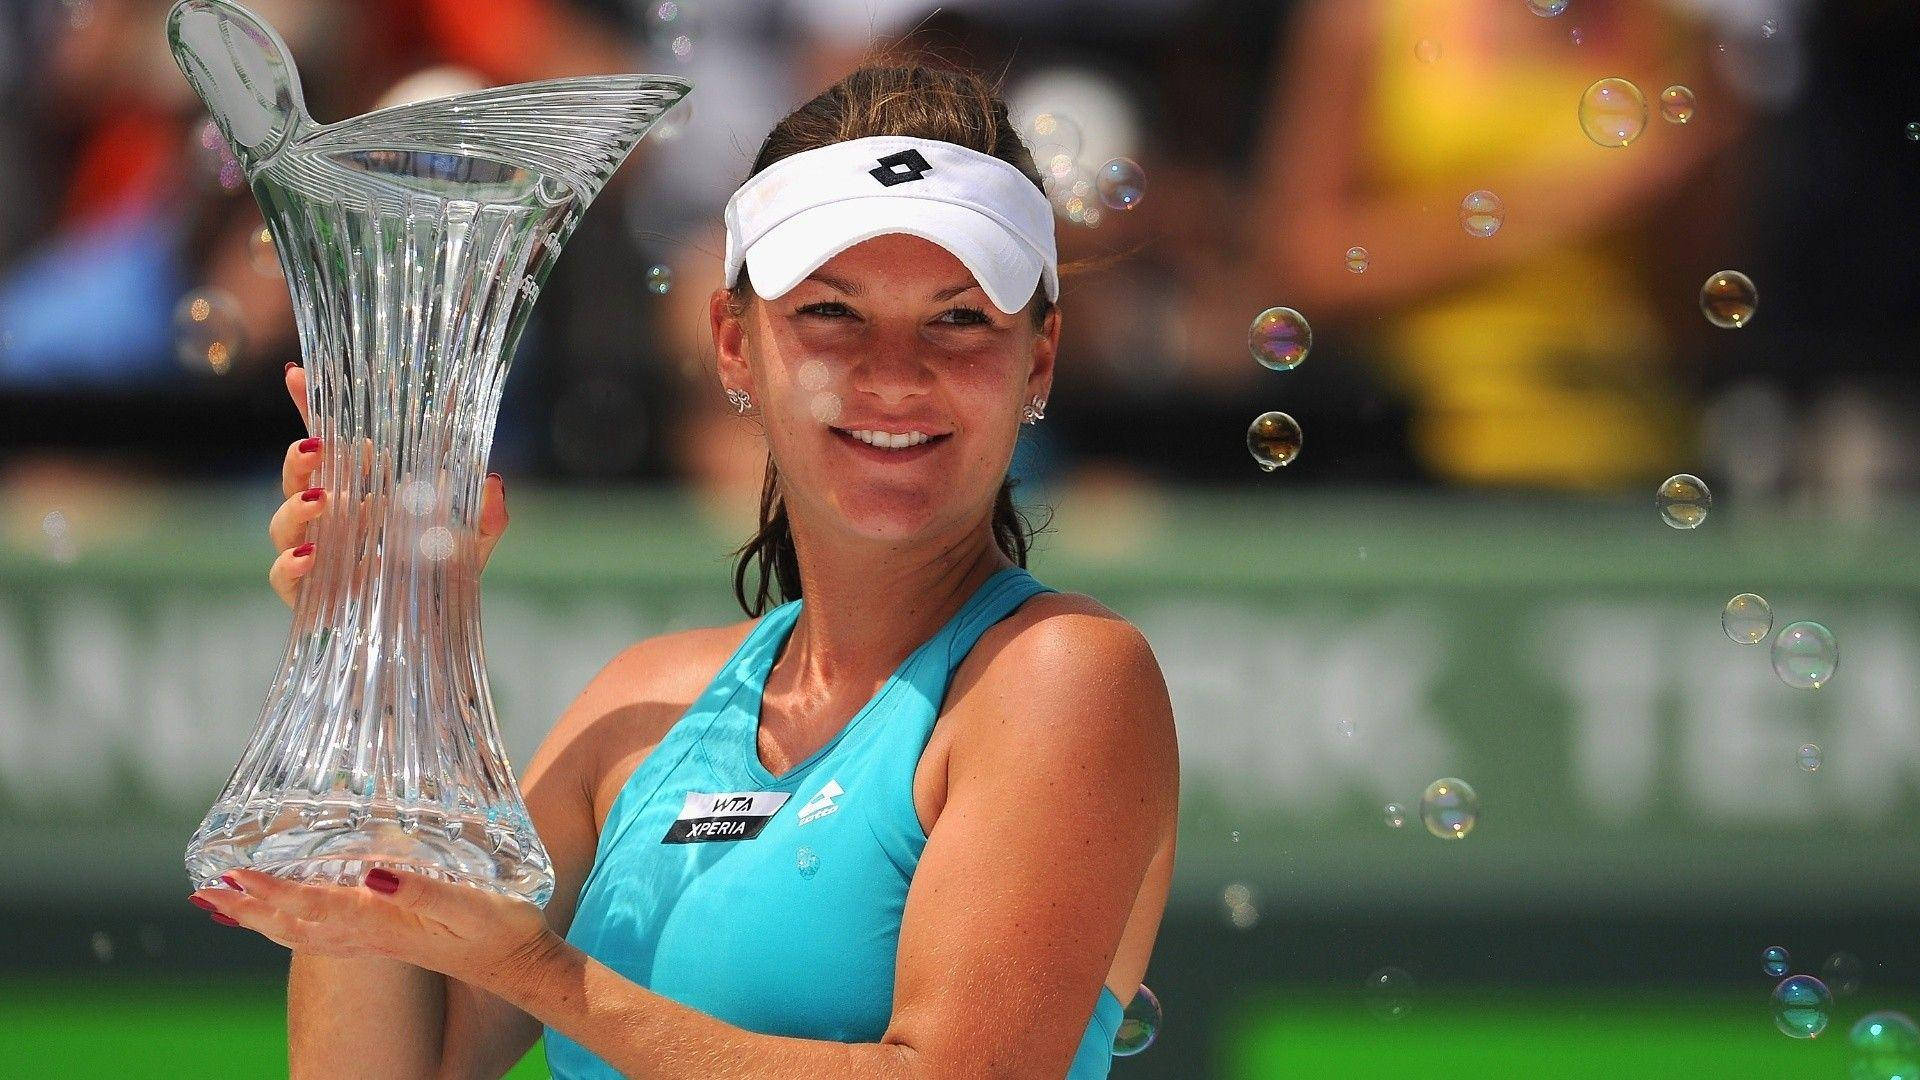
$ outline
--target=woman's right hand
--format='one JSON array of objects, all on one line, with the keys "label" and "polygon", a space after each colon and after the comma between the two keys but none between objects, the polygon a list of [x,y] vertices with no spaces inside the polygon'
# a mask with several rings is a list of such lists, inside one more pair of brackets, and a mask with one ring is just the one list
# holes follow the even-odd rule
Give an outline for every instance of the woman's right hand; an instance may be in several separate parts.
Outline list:
[{"label": "woman's right hand", "polygon": [[[323,456],[319,439],[298,440],[289,447],[282,466],[282,485],[286,500],[274,513],[269,524],[269,537],[279,553],[269,569],[269,583],[289,608],[295,607],[301,583],[315,562],[314,546],[309,540],[309,525],[323,513],[328,493],[309,484]],[[489,473],[484,484],[478,524],[476,575],[484,566],[508,523],[503,480],[497,473]],[[313,431],[307,403],[307,376],[303,367],[295,365],[286,368],[286,386],[309,433]]]}]

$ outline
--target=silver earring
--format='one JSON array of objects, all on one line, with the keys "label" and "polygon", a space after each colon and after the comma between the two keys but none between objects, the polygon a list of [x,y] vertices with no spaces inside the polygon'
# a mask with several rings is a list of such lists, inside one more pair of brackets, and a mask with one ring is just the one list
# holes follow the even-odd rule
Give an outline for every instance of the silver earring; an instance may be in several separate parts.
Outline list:
[{"label": "silver earring", "polygon": [[1045,416],[1045,398],[1036,395],[1029,404],[1023,406],[1023,423],[1030,425],[1035,424]]},{"label": "silver earring", "polygon": [[731,405],[735,408],[737,413],[744,415],[751,405],[750,396],[746,390],[728,387],[726,391],[726,395]]}]

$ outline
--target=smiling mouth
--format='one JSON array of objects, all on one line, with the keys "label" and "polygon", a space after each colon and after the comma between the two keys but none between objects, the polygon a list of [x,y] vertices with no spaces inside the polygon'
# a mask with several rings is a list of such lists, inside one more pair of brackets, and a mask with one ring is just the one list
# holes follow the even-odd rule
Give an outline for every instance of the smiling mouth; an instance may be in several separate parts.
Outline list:
[{"label": "smiling mouth", "polygon": [[941,443],[950,437],[951,433],[934,436],[922,442],[897,448],[873,444],[857,438],[844,428],[829,427],[839,439],[853,445],[883,454],[907,456],[916,454]]}]

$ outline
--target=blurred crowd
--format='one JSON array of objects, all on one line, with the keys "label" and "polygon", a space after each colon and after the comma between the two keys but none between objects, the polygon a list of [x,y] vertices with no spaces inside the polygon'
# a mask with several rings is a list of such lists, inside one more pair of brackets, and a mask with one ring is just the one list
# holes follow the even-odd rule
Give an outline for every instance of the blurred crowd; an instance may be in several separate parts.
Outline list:
[{"label": "blurred crowd", "polygon": [[[720,282],[721,210],[771,124],[888,41],[907,40],[1003,79],[1016,119],[1067,117],[1069,166],[1053,187],[1062,260],[1127,253],[1064,284],[1062,357],[1045,422],[1026,431],[1015,468],[1035,484],[1370,483],[1611,494],[1691,471],[1743,493],[1858,511],[1916,484],[1915,347],[1906,327],[1920,245],[1919,14],[1903,0],[906,0],[250,0],[296,54],[310,110],[322,121],[482,86],[606,71],[683,74],[696,90],[658,124],[586,215],[544,291],[506,385],[491,466],[514,478],[680,481],[718,492],[757,492],[764,457],[748,426],[732,418],[711,365],[705,298]],[[0,482],[48,469],[188,477],[276,475],[282,447],[301,433],[280,376],[298,355],[289,303],[257,206],[166,48],[166,0],[18,0],[0,8],[0,409]],[[1649,100],[1647,129],[1626,148],[1597,147],[1577,121],[1583,89],[1605,76],[1631,80]],[[1278,304],[1302,311],[1315,331],[1310,359],[1286,374],[1254,364],[1246,340],[1254,315]],[[1271,408],[1299,419],[1306,447],[1290,469],[1265,474],[1246,452],[1247,424]],[[1724,268],[1747,272],[1760,291],[1751,326],[1721,330],[1701,315],[1700,284]],[[1130,210],[1105,204],[1083,181],[1123,156],[1145,173],[1144,197]],[[222,362],[181,346],[183,299],[214,297]],[[1476,189],[1498,193],[1506,215],[1492,236],[1463,229],[1461,200]],[[1662,115],[1660,93],[1685,85],[1698,106],[1683,124]]]}]

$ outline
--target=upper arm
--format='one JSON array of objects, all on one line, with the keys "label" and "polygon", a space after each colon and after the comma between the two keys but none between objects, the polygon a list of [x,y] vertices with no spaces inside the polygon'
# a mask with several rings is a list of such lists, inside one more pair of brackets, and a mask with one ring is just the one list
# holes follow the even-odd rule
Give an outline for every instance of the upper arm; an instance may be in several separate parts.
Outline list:
[{"label": "upper arm", "polygon": [[[520,785],[530,820],[550,858],[555,881],[553,894],[543,910],[548,927],[563,938],[570,926],[584,881],[596,855],[598,834],[591,797],[601,765],[606,723],[620,718],[636,700],[639,682],[653,662],[649,658],[657,638],[629,647],[603,667],[564,712],[533,755]],[[527,1013],[489,993],[449,977],[440,1077],[500,1077],[521,1059],[538,1038],[542,1024]]]},{"label": "upper arm", "polygon": [[1025,628],[1003,648],[965,697],[966,719],[949,754],[948,795],[914,873],[902,920],[892,1020],[884,1041],[907,1047],[929,1077],[1060,1077],[1076,1053],[1152,858],[1174,823],[1178,799],[1178,761],[1171,709],[1162,675],[1143,636],[1121,619],[1084,614],[1052,615]]}]

